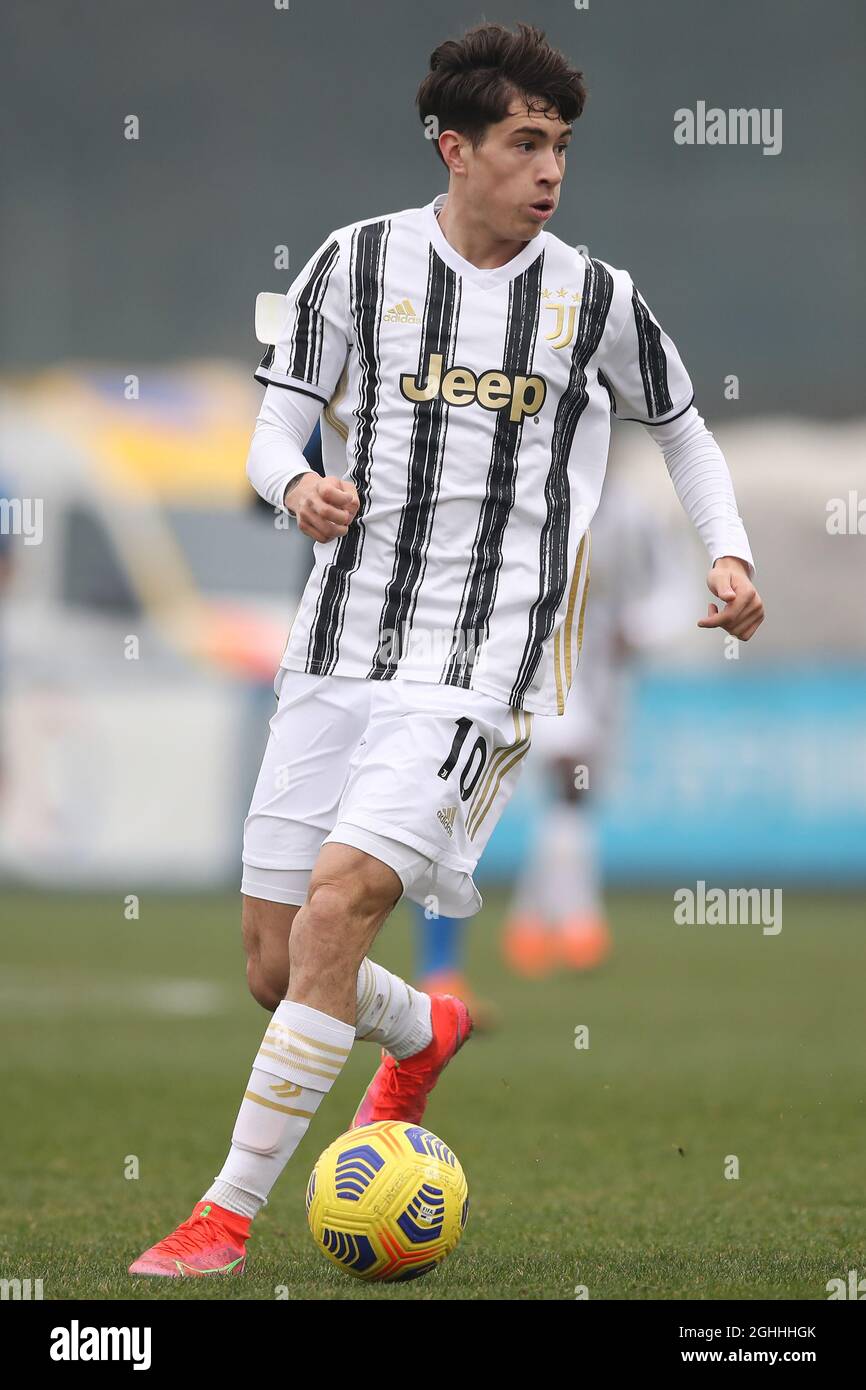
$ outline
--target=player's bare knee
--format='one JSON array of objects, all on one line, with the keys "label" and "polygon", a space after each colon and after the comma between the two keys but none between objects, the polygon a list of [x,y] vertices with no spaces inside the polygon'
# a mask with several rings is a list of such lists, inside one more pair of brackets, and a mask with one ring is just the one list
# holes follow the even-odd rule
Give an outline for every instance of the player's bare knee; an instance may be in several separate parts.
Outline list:
[{"label": "player's bare knee", "polygon": [[327,865],[313,871],[305,910],[324,924],[340,920],[344,929],[355,926],[380,925],[400,897],[399,883],[392,871],[371,856],[358,852],[338,871]]},{"label": "player's bare knee", "polygon": [[311,936],[324,948],[330,943],[348,942],[355,929],[364,928],[369,920],[376,916],[375,904],[360,901],[354,887],[346,881],[325,881],[311,882],[307,903],[304,909],[303,928],[294,934],[293,947],[303,945],[305,936]]},{"label": "player's bare knee", "polygon": [[246,960],[246,973],[250,993],[263,1008],[272,1012],[287,993],[289,982],[289,940],[297,907],[244,896],[242,915],[242,942]]},{"label": "player's bare knee", "polygon": [[290,941],[290,968],[293,985],[310,972],[319,978],[356,971],[390,908],[358,893],[355,886],[339,882],[322,881],[311,885],[310,895]]},{"label": "player's bare knee", "polygon": [[290,971],[285,970],[285,979],[275,980],[273,971],[268,971],[263,965],[259,956],[248,956],[246,964],[246,972],[249,991],[254,999],[268,1012],[274,1011],[287,992]]}]

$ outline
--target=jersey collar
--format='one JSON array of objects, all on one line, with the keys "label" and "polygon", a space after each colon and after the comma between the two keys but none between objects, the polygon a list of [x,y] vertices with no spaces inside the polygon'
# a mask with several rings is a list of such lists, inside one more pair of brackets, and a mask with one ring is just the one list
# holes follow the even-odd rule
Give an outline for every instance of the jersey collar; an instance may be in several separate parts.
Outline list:
[{"label": "jersey collar", "polygon": [[521,274],[534,262],[544,249],[545,233],[543,229],[529,241],[520,253],[502,266],[490,269],[481,269],[464,259],[449,243],[442,232],[436,214],[446,204],[447,194],[440,194],[423,209],[430,240],[439,257],[465,280],[470,281],[482,289],[493,288],[512,280]]}]

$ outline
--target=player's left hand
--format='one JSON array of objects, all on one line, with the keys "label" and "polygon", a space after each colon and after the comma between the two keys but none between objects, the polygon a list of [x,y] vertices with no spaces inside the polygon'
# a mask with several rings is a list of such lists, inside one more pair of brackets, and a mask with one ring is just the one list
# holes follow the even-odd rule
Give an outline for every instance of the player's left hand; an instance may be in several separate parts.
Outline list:
[{"label": "player's left hand", "polygon": [[726,556],[717,560],[708,575],[707,585],[711,593],[723,603],[721,610],[717,604],[709,603],[707,617],[698,621],[698,627],[709,628],[720,627],[741,640],[747,642],[764,620],[764,607],[760,596],[751,581],[747,564],[739,558]]}]

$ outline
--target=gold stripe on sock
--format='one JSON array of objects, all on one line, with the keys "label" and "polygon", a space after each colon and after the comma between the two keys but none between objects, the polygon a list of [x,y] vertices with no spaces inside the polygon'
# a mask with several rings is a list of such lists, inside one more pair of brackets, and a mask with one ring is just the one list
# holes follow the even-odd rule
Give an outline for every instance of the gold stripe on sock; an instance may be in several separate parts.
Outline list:
[{"label": "gold stripe on sock", "polygon": [[275,1019],[270,1026],[288,1034],[303,1043],[315,1049],[335,1054],[343,1058],[348,1057],[350,1050],[327,1044],[307,1036]]},{"label": "gold stripe on sock", "polygon": [[378,1030],[390,1007],[392,995],[392,987],[391,976],[389,972],[387,980],[388,988],[388,995],[387,999],[384,1003],[378,1018],[370,1031],[374,1031]]},{"label": "gold stripe on sock", "polygon": [[339,1074],[339,1070],[332,1072],[309,1065],[302,1054],[295,1054],[284,1051],[278,1052],[262,1047],[258,1055],[272,1058],[286,1064],[290,1064],[310,1075],[323,1077],[331,1081],[335,1080]]},{"label": "gold stripe on sock", "polygon": [[247,1089],[244,1095],[244,1099],[252,1101],[264,1107],[284,1114],[311,1119],[315,1112],[287,1106],[264,1098]]},{"label": "gold stripe on sock", "polygon": [[365,957],[362,963],[362,969],[364,973],[364,983],[362,987],[362,998],[357,1007],[357,1016],[362,1017],[371,1004],[375,993],[375,973],[369,960]]},{"label": "gold stripe on sock", "polygon": [[269,1029],[263,1040],[263,1045],[269,1045],[280,1050],[293,1053],[294,1055],[307,1058],[311,1061],[333,1069],[337,1073],[344,1063],[345,1059],[326,1056],[299,1043],[282,1033]]}]

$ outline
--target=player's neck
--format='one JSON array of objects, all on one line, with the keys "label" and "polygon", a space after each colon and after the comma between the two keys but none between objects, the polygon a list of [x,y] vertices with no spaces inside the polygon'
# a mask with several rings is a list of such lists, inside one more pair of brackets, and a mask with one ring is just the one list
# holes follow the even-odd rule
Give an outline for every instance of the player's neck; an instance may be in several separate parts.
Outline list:
[{"label": "player's neck", "polygon": [[517,256],[527,246],[527,241],[503,240],[499,238],[450,192],[438,215],[439,226],[450,246],[466,261],[478,269],[494,269],[505,265]]}]

